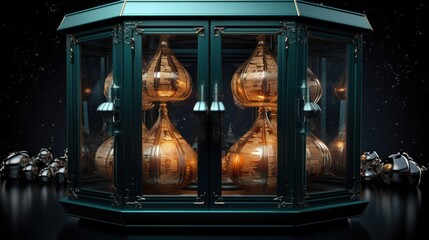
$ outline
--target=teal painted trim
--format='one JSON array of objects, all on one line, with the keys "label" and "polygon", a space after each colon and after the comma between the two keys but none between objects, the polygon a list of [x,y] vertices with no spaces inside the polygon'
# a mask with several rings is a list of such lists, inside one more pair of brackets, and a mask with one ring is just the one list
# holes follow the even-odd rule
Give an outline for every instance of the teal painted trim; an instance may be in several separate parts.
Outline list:
[{"label": "teal painted trim", "polygon": [[346,45],[347,50],[346,55],[347,59],[346,74],[347,84],[346,115],[346,124],[345,128],[346,132],[346,160],[345,187],[350,190],[352,189],[353,185],[352,179],[354,175],[355,164],[355,160],[354,153],[356,145],[352,143],[357,140],[355,135],[357,130],[356,125],[356,113],[355,115],[357,109],[355,105],[356,103],[356,88],[355,63],[356,65],[354,54],[355,47],[352,41]]},{"label": "teal painted trim", "polygon": [[145,19],[141,19],[137,18],[133,21],[137,24],[136,27],[143,28],[148,28],[148,32],[150,28],[162,28],[164,29],[169,28],[173,30],[173,29],[177,28],[196,27],[201,27],[205,26],[207,21],[197,20],[189,20],[189,19],[177,21],[178,20],[173,20],[159,19],[155,20]]},{"label": "teal painted trim", "polygon": [[80,32],[74,34],[75,37],[78,41],[78,43],[82,43],[88,41],[92,41],[98,39],[100,39],[113,36],[112,35],[112,26],[107,27],[94,29],[92,31],[88,31]]},{"label": "teal painted trim", "polygon": [[366,16],[363,14],[353,12],[318,4],[310,3],[297,0],[298,4],[299,12],[301,17],[305,17],[317,20],[322,20],[328,22],[336,23],[344,25],[363,29],[364,30],[371,31],[373,30]]},{"label": "teal painted trim", "polygon": [[[83,134],[83,128],[82,117],[83,113],[82,106],[82,97],[81,74],[81,45],[75,41],[74,48],[74,55],[73,59],[74,59],[72,88],[74,89],[74,95],[76,96],[75,100],[75,104],[72,111],[74,115],[72,117],[75,124],[74,131],[75,136],[74,141],[75,144],[74,149],[78,151],[75,153],[82,153],[82,139],[81,135]],[[81,154],[80,154],[75,158],[77,161],[75,165],[76,169],[76,179],[75,179],[78,189],[82,186],[81,162],[82,160]]]},{"label": "teal painted trim", "polygon": [[308,36],[309,38],[322,39],[327,39],[334,42],[338,42],[351,43],[356,34],[356,32],[350,31],[352,32],[348,31],[347,33],[341,32],[336,29],[321,27],[317,25],[303,25],[304,28],[307,28],[308,32]]},{"label": "teal painted trim", "polygon": [[[122,57],[123,61],[122,65],[124,80],[124,82],[128,81],[130,83],[123,86],[131,86],[131,90],[125,87],[124,90],[130,97],[131,103],[124,102],[124,104],[129,105],[129,112],[125,112],[130,116],[129,121],[131,129],[131,134],[124,134],[125,138],[130,138],[125,142],[130,144],[132,148],[129,154],[129,158],[122,161],[125,165],[124,182],[130,191],[128,201],[132,201],[136,198],[136,193],[141,191],[142,179],[142,158],[143,154],[142,149],[142,124],[143,120],[142,111],[142,65],[142,44],[141,35],[138,39],[141,41],[136,41],[138,31],[133,24],[124,23],[123,29],[128,29],[124,31],[123,42],[123,53]],[[118,54],[122,53],[118,48]]]},{"label": "teal painted trim", "polygon": [[[299,102],[295,103],[296,108],[294,115],[296,120],[295,125],[296,128],[295,137],[296,152],[295,157],[296,166],[295,170],[296,178],[295,176],[296,182],[295,188],[296,194],[296,207],[304,207],[307,205],[306,200],[308,198],[307,191],[308,184],[307,180],[306,161],[306,140],[308,132],[310,119],[305,118],[303,115],[303,109],[304,105],[298,104]],[[307,100],[307,77],[308,55],[308,33],[306,29],[300,25],[298,25],[296,34],[297,38],[295,43],[297,51],[294,57],[296,62],[295,69],[296,72],[295,79],[288,79],[295,83],[294,89],[296,93],[295,99],[304,103],[305,104]]]},{"label": "teal painted trim", "polygon": [[256,34],[276,34],[279,30],[281,26],[279,23],[276,24],[279,25],[272,28],[252,28],[250,31],[249,28],[236,28],[226,27],[224,31],[223,30],[223,34],[239,34],[243,35]]},{"label": "teal painted trim", "polygon": [[298,16],[293,1],[287,1],[127,1],[122,16],[143,16],[147,17],[162,16],[226,16],[234,17],[239,16]]},{"label": "teal painted trim", "polygon": [[259,20],[254,20],[250,19],[242,20],[233,20],[235,19],[221,20],[218,19],[210,21],[218,27],[228,27],[225,29],[227,33],[228,32],[228,28],[236,29],[237,28],[247,29],[247,31],[253,31],[253,29],[258,28],[275,28],[277,25],[279,29],[283,26],[282,21],[276,20],[267,20],[266,18],[262,18]]},{"label": "teal painted trim", "polygon": [[[209,40],[210,46],[209,50],[210,58],[209,62],[210,80],[209,79],[210,85],[208,91],[209,95],[208,99],[209,99],[208,105],[209,109],[214,99],[214,90],[215,88],[219,89],[219,95],[224,95],[221,93],[222,89],[222,36],[215,29],[217,26],[215,21],[210,21],[209,26]],[[216,209],[215,198],[212,194],[221,195],[221,175],[222,171],[221,164],[221,152],[222,148],[220,144],[221,143],[220,139],[214,139],[213,134],[213,130],[211,130],[214,126],[213,120],[218,113],[211,113],[210,111],[209,116],[210,125],[209,123],[209,140],[210,148],[209,152],[210,156],[210,182],[211,180],[210,189],[208,193],[209,208]],[[222,129],[221,120],[219,120],[219,130]],[[224,101],[221,97],[218,101]]]},{"label": "teal painted trim", "polygon": [[57,29],[58,31],[62,31],[79,26],[97,22],[104,21],[115,18],[120,17],[123,6],[122,0],[117,2],[115,2],[88,9],[68,14],[65,15],[62,21]]},{"label": "teal painted trim", "polygon": [[173,210],[163,209],[125,208],[121,209],[82,200],[73,200],[65,198],[59,200],[67,215],[126,227],[189,227],[193,228],[198,227],[216,227],[220,229],[227,227],[277,227],[281,228],[290,227],[297,227],[329,222],[337,223],[338,220],[347,220],[348,218],[360,216],[368,204],[368,201],[362,201],[344,202],[330,205],[310,207],[305,209],[299,210],[287,208],[268,210],[267,209],[259,210],[251,208],[247,209],[231,209],[214,211],[203,209],[186,210],[182,209]]},{"label": "teal painted trim", "polygon": [[[236,35],[249,35],[268,34],[273,35],[277,34],[282,31],[283,26],[281,22],[275,21],[266,22],[255,28],[254,22],[256,25],[257,23],[253,21],[242,21],[230,23],[224,22],[221,25],[221,21],[213,21],[217,27],[223,27],[221,35],[235,34]],[[223,50],[223,52],[228,52],[228,50]],[[234,50],[232,51],[235,53],[238,51]],[[253,50],[249,50],[250,54]],[[240,22],[242,25],[240,26]],[[245,51],[247,50],[242,50]]]},{"label": "teal painted trim", "polygon": [[79,107],[80,102],[77,95],[78,91],[76,84],[77,78],[76,73],[77,73],[76,69],[75,58],[76,58],[74,41],[74,36],[70,35],[67,35],[66,42],[66,70],[67,92],[67,133],[68,163],[68,174],[70,182],[72,188],[77,188],[79,183],[76,178],[79,173],[78,169],[79,169],[78,163],[80,162],[80,151],[81,153],[80,144],[80,135],[78,131],[80,130],[80,122],[78,122],[76,118]]},{"label": "teal painted trim", "polygon": [[[134,81],[142,81],[134,78],[134,74],[133,49],[135,44],[133,39],[135,34],[133,26],[129,26],[122,26],[123,29],[127,28],[127,31],[122,31],[122,40],[118,45],[121,49],[115,59],[118,60],[114,65],[116,70],[123,69],[118,74],[120,85],[120,94],[121,104],[119,112],[120,114],[120,128],[122,131],[119,138],[121,140],[118,152],[120,151],[120,155],[117,160],[117,180],[116,184],[120,185],[123,189],[130,188],[132,186],[132,179],[134,171],[132,168],[134,167],[133,162],[143,157],[141,156],[135,156],[135,134],[141,134],[141,129],[138,133],[136,130],[135,101]],[[137,113],[141,114],[141,108]]]},{"label": "teal painted trim", "polygon": [[[287,93],[287,85],[286,83],[287,79],[286,54],[285,43],[286,37],[285,30],[283,29],[278,33],[277,40],[277,54],[278,76],[278,90],[277,117],[277,122],[282,123],[286,121],[285,110],[288,97]],[[277,196],[283,197],[278,201],[284,201],[284,200],[288,193],[286,191],[287,185],[287,181],[285,180],[287,175],[286,170],[289,166],[287,159],[287,150],[286,139],[286,129],[284,124],[277,124],[277,181]]]},{"label": "teal painted trim", "polygon": [[[122,162],[122,159],[125,157],[122,151],[123,151],[124,138],[122,124],[123,123],[122,118],[123,114],[121,110],[123,102],[122,96],[123,86],[123,72],[122,57],[123,59],[122,48],[123,40],[124,38],[122,28],[123,30],[123,25],[115,25],[114,27],[115,37],[112,36],[112,62],[113,82],[117,88],[113,91],[112,89],[112,100],[114,104],[114,113],[115,121],[112,128],[113,132],[112,136],[114,137],[114,163],[113,174],[114,178],[113,183],[115,185],[119,185],[123,184],[122,179],[118,182],[118,171],[121,167],[118,168],[118,162]],[[119,123],[116,121],[118,116],[120,121]]]},{"label": "teal painted trim", "polygon": [[207,26],[207,21],[196,21],[192,20],[180,21],[160,20],[158,21],[149,20],[145,21],[134,21],[137,28],[144,34],[197,34],[196,29],[197,28],[203,27],[205,32],[209,31],[206,26]]},{"label": "teal painted trim", "polygon": [[352,81],[348,81],[348,88],[350,88],[349,92],[353,95],[347,99],[349,108],[347,119],[347,143],[352,143],[347,145],[348,149],[347,154],[347,158],[351,165],[349,169],[351,176],[350,189],[358,190],[357,186],[360,191],[360,157],[362,153],[361,146],[362,141],[361,136],[362,103],[362,77],[363,39],[362,35],[358,35],[349,46],[349,53],[350,57],[349,68],[350,70],[348,76]]},{"label": "teal painted trim", "polygon": [[284,46],[286,48],[286,80],[285,87],[278,91],[279,110],[285,126],[285,140],[283,148],[285,148],[287,165],[286,172],[286,188],[285,190],[287,199],[291,199],[289,203],[295,208],[297,197],[297,189],[296,185],[303,182],[298,179],[301,174],[296,171],[300,171],[300,159],[297,158],[297,139],[298,131],[297,133],[298,108],[297,104],[298,94],[298,85],[297,81],[298,75],[298,64],[296,60],[298,55],[300,54],[296,43],[298,38],[297,33],[297,22],[289,21],[285,23],[287,40]]},{"label": "teal painted trim", "polygon": [[157,34],[155,35],[162,34],[176,34],[180,35],[191,34],[195,34],[195,32],[194,28],[190,28],[186,27],[182,28],[149,28],[141,27],[142,31],[143,29],[144,34]]},{"label": "teal painted trim", "polygon": [[348,11],[341,10],[323,5],[309,3],[302,1],[283,0],[255,1],[250,0],[246,1],[235,0],[235,1],[207,1],[202,0],[198,1],[142,1],[120,1],[103,5],[85,10],[65,15],[57,30],[64,31],[80,26],[125,17],[140,17],[145,19],[156,17],[193,17],[270,17],[280,18],[295,17],[301,17],[324,21],[359,28],[366,30],[373,30],[365,15]]},{"label": "teal painted trim", "polygon": [[[204,201],[204,208],[209,206],[207,199],[209,197],[203,195],[211,192],[210,187],[211,176],[210,167],[210,150],[209,139],[210,133],[208,112],[205,113],[195,113],[198,114],[203,114],[198,119],[198,121],[202,121],[204,125],[199,124],[198,131],[204,131],[205,139],[198,138],[198,151],[197,155],[198,159],[198,188],[197,197],[203,196],[202,201]],[[207,107],[209,107],[209,99],[210,63],[209,26],[209,21],[204,21],[199,23],[203,28],[201,33],[196,33],[198,38],[198,53],[197,57],[198,61],[197,74],[197,82],[197,99],[194,101],[203,101],[207,103]]]},{"label": "teal painted trim", "polygon": [[134,142],[134,147],[135,157],[132,162],[133,163],[132,168],[130,172],[134,178],[135,194],[142,195],[143,186],[142,182],[143,178],[143,167],[141,159],[143,155],[142,136],[143,112],[142,79],[143,69],[142,71],[143,62],[142,64],[143,44],[143,39],[141,34],[134,34],[134,40],[135,38],[134,47],[134,56],[130,56],[133,62],[133,79],[134,85],[133,89],[134,101],[134,108],[133,112],[135,116],[133,117],[134,121],[133,124],[135,127],[135,135],[133,136]]}]

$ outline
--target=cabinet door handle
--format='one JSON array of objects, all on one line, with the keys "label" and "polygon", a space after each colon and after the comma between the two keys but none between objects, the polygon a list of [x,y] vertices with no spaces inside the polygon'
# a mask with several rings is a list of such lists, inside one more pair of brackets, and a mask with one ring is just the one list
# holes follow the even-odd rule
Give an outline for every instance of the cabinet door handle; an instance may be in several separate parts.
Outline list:
[{"label": "cabinet door handle", "polygon": [[221,131],[221,126],[222,116],[225,111],[225,109],[224,104],[220,101],[218,100],[220,99],[219,94],[219,90],[217,84],[215,84],[214,87],[214,91],[213,100],[210,107],[210,111],[212,119],[212,135],[213,141],[220,141]]},{"label": "cabinet door handle", "polygon": [[204,142],[206,139],[206,124],[208,113],[208,105],[205,99],[204,89],[204,85],[201,85],[198,97],[198,101],[196,102],[194,106],[193,111],[198,117],[198,140]]}]

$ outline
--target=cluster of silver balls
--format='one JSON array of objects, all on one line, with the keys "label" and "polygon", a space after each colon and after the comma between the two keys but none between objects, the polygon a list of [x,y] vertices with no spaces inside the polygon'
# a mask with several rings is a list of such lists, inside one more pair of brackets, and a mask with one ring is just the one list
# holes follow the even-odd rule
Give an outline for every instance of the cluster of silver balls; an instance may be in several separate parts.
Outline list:
[{"label": "cluster of silver balls", "polygon": [[383,159],[381,159],[377,153],[373,150],[361,153],[361,180],[365,183],[376,183],[396,185],[418,186],[421,182],[422,174],[428,170],[425,166],[421,166],[412,159],[406,152],[400,151],[394,153]]},{"label": "cluster of silver balls", "polygon": [[65,183],[67,179],[67,161],[68,163],[67,148],[64,152],[64,155],[59,157],[54,158],[51,148],[41,148],[39,152],[33,157],[27,150],[12,152],[0,163],[0,177],[10,179],[24,179],[29,181],[38,180],[42,182],[50,182]]},{"label": "cluster of silver balls", "polygon": [[[50,182],[54,181],[60,183],[65,183],[67,180],[67,166],[68,158],[66,149],[63,156],[54,158],[50,148],[42,148],[36,156],[32,156],[25,150],[10,153],[0,164],[0,177],[11,179],[39,180],[43,182]],[[421,181],[422,174],[428,170],[425,166],[420,166],[405,152],[399,151],[383,159],[380,158],[376,151],[371,150],[362,153],[360,165],[361,181],[365,183],[398,184],[401,185],[418,186]]]}]

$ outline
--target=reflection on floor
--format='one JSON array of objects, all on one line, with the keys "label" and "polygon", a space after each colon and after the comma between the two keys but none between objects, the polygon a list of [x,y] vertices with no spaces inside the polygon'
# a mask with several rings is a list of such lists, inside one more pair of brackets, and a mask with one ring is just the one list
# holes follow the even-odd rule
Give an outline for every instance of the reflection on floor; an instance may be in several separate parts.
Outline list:
[{"label": "reflection on floor", "polygon": [[272,229],[257,228],[227,229],[204,229],[203,234],[197,234],[195,228],[169,229],[130,229],[126,230],[67,216],[57,200],[65,196],[65,186],[61,184],[54,184],[2,179],[0,183],[0,236],[12,235],[13,239],[96,239],[136,239],[140,239],[143,235],[144,239],[220,239],[259,239],[263,240],[272,239],[366,239],[385,239],[389,240],[404,239],[423,239],[422,233],[426,233],[423,219],[426,217],[428,197],[429,191],[428,184],[424,182],[415,188],[374,187],[362,186],[362,198],[371,201],[360,218],[353,218],[346,222],[308,229],[276,231]]}]

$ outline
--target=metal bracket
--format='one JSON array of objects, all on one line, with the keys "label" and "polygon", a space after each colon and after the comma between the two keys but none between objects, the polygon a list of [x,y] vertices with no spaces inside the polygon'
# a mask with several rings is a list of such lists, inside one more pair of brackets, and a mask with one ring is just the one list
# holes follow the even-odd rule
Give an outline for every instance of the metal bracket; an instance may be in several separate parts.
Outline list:
[{"label": "metal bracket", "polygon": [[[138,195],[134,198],[137,198],[133,201],[127,201],[125,202],[127,206],[133,207],[136,208],[140,208],[142,207],[142,203],[140,203],[146,200],[143,196],[138,196]],[[131,198],[130,197],[128,194],[127,199]]]},{"label": "metal bracket", "polygon": [[200,86],[198,97],[197,95],[198,100],[195,104],[193,110],[194,113],[197,114],[198,118],[198,140],[204,142],[206,139],[206,123],[209,109],[205,99],[204,84]]},{"label": "metal bracket", "polygon": [[132,44],[134,38],[133,37],[134,32],[137,35],[139,33],[143,32],[143,30],[136,27],[141,23],[139,22],[130,22],[126,24],[125,23],[124,30],[124,43],[128,44]]},{"label": "metal bracket", "polygon": [[112,194],[113,195],[113,199],[111,200],[113,200],[112,205],[116,206],[120,206],[122,201],[122,188],[118,185],[117,185],[113,186],[113,188],[114,190]]},{"label": "metal bracket", "polygon": [[213,192],[214,200],[215,198],[214,204],[217,205],[223,205],[226,203],[222,201],[224,200],[223,199],[220,194],[218,194],[215,192]]},{"label": "metal bracket", "polygon": [[286,26],[286,22],[279,22],[282,26],[280,28],[277,32],[278,34],[283,35],[285,34]]},{"label": "metal bracket", "polygon": [[134,30],[136,31],[136,35],[141,34],[145,33],[144,32],[144,29],[142,28],[138,28],[138,27]]},{"label": "metal bracket", "polygon": [[224,105],[220,100],[220,91],[218,86],[217,83],[214,85],[214,89],[213,100],[210,107],[210,111],[211,113],[213,126],[212,129],[212,139],[215,141],[219,141],[221,137],[221,133],[220,129],[221,129],[222,118],[225,111],[225,109]]},{"label": "metal bracket", "polygon": [[357,61],[359,56],[359,52],[362,51],[363,47],[362,39],[362,35],[360,34],[361,35],[356,35],[353,41],[355,46],[354,51],[354,57],[355,61]]},{"label": "metal bracket", "polygon": [[66,49],[69,51],[70,51],[70,63],[73,64],[74,62],[74,44],[75,46],[78,42],[78,41],[75,37],[74,35],[69,34],[68,37]]},{"label": "metal bracket", "polygon": [[223,31],[224,33],[225,27],[214,27],[214,31],[215,35],[214,35],[215,37],[220,36],[221,33],[222,35]]},{"label": "metal bracket", "polygon": [[121,42],[121,37],[122,29],[120,25],[115,25],[117,26],[114,26],[112,31],[113,43],[117,44]]},{"label": "metal bracket", "polygon": [[277,206],[279,207],[277,208],[289,208],[293,207],[294,201],[294,188],[291,188],[289,184],[288,185],[288,180],[285,176],[284,183],[285,188],[284,193],[287,196],[278,196],[274,198],[274,201],[278,201],[279,202]]},{"label": "metal bracket", "polygon": [[204,27],[194,27],[195,31],[195,33],[200,35],[201,36],[205,36],[205,34]]},{"label": "metal bracket", "polygon": [[203,205],[205,203],[206,193],[205,191],[204,193],[198,196],[193,204],[196,205]]},{"label": "metal bracket", "polygon": [[296,37],[293,35],[290,36],[289,32],[291,32],[295,33],[296,31],[295,23],[291,22],[280,22],[281,25],[282,23],[282,27],[278,30],[278,34],[284,35],[285,33],[286,35],[284,42],[285,51],[286,57],[288,54],[288,50],[290,46],[296,42]]},{"label": "metal bracket", "polygon": [[277,205],[278,208],[285,208],[289,207],[288,208],[293,206],[293,203],[291,202],[285,201],[290,199],[292,198],[286,198],[282,196],[278,196],[274,198],[274,201],[278,201],[279,203]]},{"label": "metal bracket", "polygon": [[305,185],[303,185],[298,193],[297,200],[298,201],[297,204],[302,207],[306,207],[309,206],[307,199],[310,197],[307,194],[307,186]]},{"label": "metal bracket", "polygon": [[73,184],[73,180],[75,177],[73,174],[67,181],[67,185],[68,197],[74,199],[79,199],[79,196],[77,194],[79,191],[79,189],[72,186],[75,184]]}]

